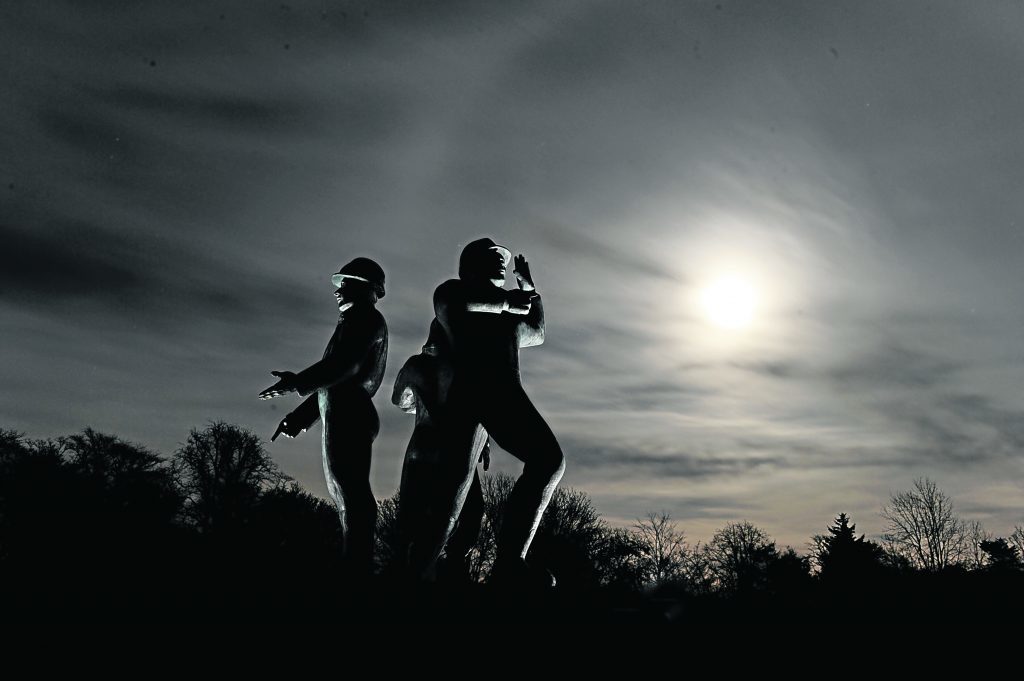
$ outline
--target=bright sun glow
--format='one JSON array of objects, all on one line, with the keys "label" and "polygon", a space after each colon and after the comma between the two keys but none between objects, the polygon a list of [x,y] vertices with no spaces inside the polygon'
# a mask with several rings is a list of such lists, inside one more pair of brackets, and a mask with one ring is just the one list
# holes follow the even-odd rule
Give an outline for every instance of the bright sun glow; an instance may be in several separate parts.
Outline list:
[{"label": "bright sun glow", "polygon": [[749,325],[753,319],[756,303],[756,296],[753,287],[746,281],[738,277],[730,276],[717,279],[703,290],[700,296],[700,303],[709,320],[716,325],[728,329],[740,329]]}]

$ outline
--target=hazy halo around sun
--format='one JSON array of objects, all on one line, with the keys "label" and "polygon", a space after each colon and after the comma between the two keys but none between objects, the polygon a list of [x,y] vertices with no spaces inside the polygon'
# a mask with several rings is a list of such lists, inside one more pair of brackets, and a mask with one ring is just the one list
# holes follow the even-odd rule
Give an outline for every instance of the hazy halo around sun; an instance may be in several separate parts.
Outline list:
[{"label": "hazy halo around sun", "polygon": [[723,329],[739,330],[749,326],[754,318],[757,300],[756,291],[749,281],[737,275],[723,275],[713,280],[700,291],[699,302],[703,312],[710,322]]}]

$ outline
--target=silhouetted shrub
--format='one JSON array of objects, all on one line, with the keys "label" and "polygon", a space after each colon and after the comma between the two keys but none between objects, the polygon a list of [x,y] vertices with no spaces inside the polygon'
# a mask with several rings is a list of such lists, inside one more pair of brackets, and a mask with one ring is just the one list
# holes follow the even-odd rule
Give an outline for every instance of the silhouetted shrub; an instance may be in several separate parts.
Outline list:
[{"label": "silhouetted shrub", "polygon": [[236,530],[249,520],[261,495],[264,491],[288,480],[265,449],[260,438],[249,430],[220,421],[210,423],[204,430],[192,429],[185,444],[176,451],[173,460],[174,471],[184,502],[184,518],[202,533],[219,532]]}]

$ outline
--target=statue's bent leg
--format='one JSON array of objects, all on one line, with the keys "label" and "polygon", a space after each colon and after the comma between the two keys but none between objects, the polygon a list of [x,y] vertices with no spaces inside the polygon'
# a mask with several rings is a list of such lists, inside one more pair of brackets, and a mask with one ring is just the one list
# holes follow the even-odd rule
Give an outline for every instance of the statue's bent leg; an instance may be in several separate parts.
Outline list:
[{"label": "statue's bent leg", "polygon": [[433,528],[439,525],[437,504],[433,500],[437,492],[439,475],[438,462],[440,447],[439,434],[434,426],[417,425],[407,448],[402,470],[399,499],[398,520],[401,553],[399,558],[411,575],[418,576],[422,575],[431,561],[437,533]]},{"label": "statue's bent leg", "polygon": [[430,532],[432,537],[431,568],[435,563],[455,529],[472,484],[480,451],[487,437],[487,433],[479,427],[479,423],[468,403],[449,402],[449,417],[444,420],[444,445],[439,465],[436,489],[432,502],[437,510]]},{"label": "statue's bent leg", "polygon": [[484,513],[484,502],[478,468],[474,468],[473,479],[462,507],[455,528],[445,546],[446,561],[450,569],[458,571],[464,578],[469,572],[469,554],[478,541]]},{"label": "statue's bent leg", "polygon": [[524,560],[543,514],[565,470],[564,456],[556,439],[550,428],[519,385],[492,392],[498,398],[489,403],[481,421],[497,445],[525,463],[522,474],[515,484],[507,501],[498,540],[497,561],[517,559]]}]

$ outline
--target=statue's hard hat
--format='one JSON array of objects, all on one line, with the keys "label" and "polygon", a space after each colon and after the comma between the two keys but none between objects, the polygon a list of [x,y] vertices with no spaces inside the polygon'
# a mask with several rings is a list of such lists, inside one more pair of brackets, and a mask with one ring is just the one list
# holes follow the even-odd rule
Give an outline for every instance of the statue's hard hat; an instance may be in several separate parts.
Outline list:
[{"label": "statue's hard hat", "polygon": [[503,246],[496,244],[492,239],[484,237],[471,242],[464,247],[463,253],[470,252],[475,252],[483,250],[495,250],[502,254],[506,265],[511,261],[512,255],[510,250]]},{"label": "statue's hard hat", "polygon": [[493,250],[498,252],[503,256],[505,268],[508,266],[512,258],[511,251],[505,247],[497,244],[491,239],[485,237],[468,243],[463,249],[460,258],[459,267],[460,277],[472,270],[475,256],[488,251]]},{"label": "statue's hard hat", "polygon": [[383,269],[374,261],[365,257],[357,257],[346,264],[336,273],[332,275],[332,283],[336,286],[340,286],[342,280],[348,278],[363,281],[372,285],[378,298],[385,297],[385,275]]}]

